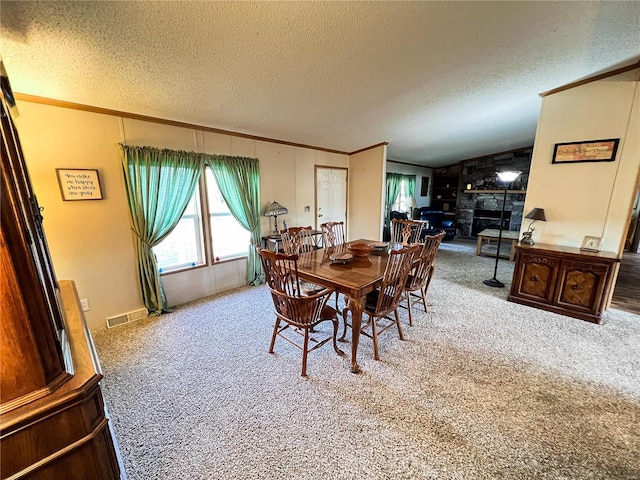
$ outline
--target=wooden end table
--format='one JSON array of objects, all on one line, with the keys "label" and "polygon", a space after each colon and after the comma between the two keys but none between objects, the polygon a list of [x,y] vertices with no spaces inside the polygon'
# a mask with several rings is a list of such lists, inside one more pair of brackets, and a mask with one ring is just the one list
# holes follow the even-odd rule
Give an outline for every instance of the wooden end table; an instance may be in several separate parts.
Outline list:
[{"label": "wooden end table", "polygon": [[[499,234],[499,229],[486,229],[477,234],[477,243],[476,254],[478,257],[482,253],[481,249],[483,242],[490,243],[494,239],[498,240]],[[519,232],[514,231],[502,230],[502,241],[511,242],[511,247],[509,257],[510,262],[514,260],[516,251],[516,245],[518,244],[519,236]],[[495,255],[499,255],[498,251]]]}]

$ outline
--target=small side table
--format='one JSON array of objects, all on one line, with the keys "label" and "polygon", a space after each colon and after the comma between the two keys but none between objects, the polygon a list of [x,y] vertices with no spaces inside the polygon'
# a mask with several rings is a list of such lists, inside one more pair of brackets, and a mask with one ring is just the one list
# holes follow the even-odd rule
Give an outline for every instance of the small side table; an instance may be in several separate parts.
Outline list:
[{"label": "small side table", "polygon": [[[483,254],[482,249],[483,242],[484,240],[488,245],[492,239],[498,239],[500,233],[498,229],[486,229],[478,233],[477,240],[476,256]],[[519,232],[513,231],[503,230],[501,235],[502,241],[511,243],[510,253],[508,257],[510,261],[513,261],[515,257],[516,247],[518,243],[519,236]],[[500,254],[496,251],[496,255]]]},{"label": "small side table", "polygon": [[[278,234],[270,234],[262,237],[263,246],[276,252],[283,251],[282,246],[282,235]],[[310,234],[313,238],[314,247],[317,249],[322,248],[322,232],[319,230],[311,230]]]},{"label": "small side table", "polygon": [[265,249],[269,249],[277,252],[281,250],[280,248],[282,239],[282,236],[279,234],[274,234],[270,235],[264,236],[262,238],[263,245]]}]

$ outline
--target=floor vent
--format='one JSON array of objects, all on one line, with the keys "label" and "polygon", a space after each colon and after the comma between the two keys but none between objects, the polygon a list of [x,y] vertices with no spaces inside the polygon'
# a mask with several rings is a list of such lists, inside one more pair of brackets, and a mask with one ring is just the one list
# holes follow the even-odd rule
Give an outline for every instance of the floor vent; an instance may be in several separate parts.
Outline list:
[{"label": "floor vent", "polygon": [[116,316],[111,317],[107,317],[106,322],[108,328],[116,327],[117,326],[148,317],[148,311],[144,308]]}]

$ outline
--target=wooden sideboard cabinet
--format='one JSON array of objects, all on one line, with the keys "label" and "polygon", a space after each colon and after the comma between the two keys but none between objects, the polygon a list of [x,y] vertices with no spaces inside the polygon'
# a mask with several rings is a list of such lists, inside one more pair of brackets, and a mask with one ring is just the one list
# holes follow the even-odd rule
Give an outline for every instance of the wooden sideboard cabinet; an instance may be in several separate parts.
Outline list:
[{"label": "wooden sideboard cabinet", "polygon": [[91,336],[87,328],[74,283],[70,281],[58,281],[51,260],[42,223],[41,211],[32,188],[16,129],[5,96],[5,77],[0,77],[3,87],[0,91],[0,125],[2,140],[0,147],[0,463],[0,479],[23,480],[125,480],[126,476],[104,402],[100,384],[102,376]]},{"label": "wooden sideboard cabinet", "polygon": [[606,308],[620,260],[613,252],[586,252],[577,248],[543,244],[537,244],[532,246],[520,245],[516,247],[515,268],[508,300],[514,302],[601,324],[602,315]]}]

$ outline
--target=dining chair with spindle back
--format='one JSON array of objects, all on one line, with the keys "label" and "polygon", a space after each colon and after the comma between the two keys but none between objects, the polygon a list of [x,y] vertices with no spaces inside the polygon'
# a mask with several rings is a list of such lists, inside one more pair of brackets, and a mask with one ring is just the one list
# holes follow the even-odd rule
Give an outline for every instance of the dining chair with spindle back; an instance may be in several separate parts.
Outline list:
[{"label": "dining chair with spindle back", "polygon": [[391,236],[391,242],[406,245],[413,245],[421,242],[421,237],[425,224],[424,222],[411,220],[397,219],[392,219]]},{"label": "dining chair with spindle back", "polygon": [[[280,337],[302,350],[302,368],[301,375],[306,376],[308,353],[322,346],[331,340],[335,351],[340,357],[345,354],[337,347],[338,323],[336,310],[325,304],[333,293],[332,289],[327,288],[309,295],[303,292],[298,274],[297,263],[299,257],[297,254],[289,255],[275,252],[266,249],[258,248],[258,252],[266,275],[267,283],[274,305],[276,317],[268,353],[273,353],[276,337]],[[333,330],[331,335],[319,340],[316,338],[319,332],[313,328],[325,321],[332,322]],[[303,336],[301,344],[296,336]],[[309,348],[310,341],[316,344]],[[310,332],[314,332],[314,336],[310,337]]]},{"label": "dining chair with spindle back", "polygon": [[340,245],[344,244],[346,239],[345,234],[344,222],[328,222],[321,224],[322,238],[324,248],[331,248]]},{"label": "dining chair with spindle back", "polygon": [[[397,328],[400,340],[404,339],[399,317],[398,310],[402,296],[415,256],[419,254],[421,245],[405,246],[398,250],[391,250],[389,256],[380,287],[366,295],[363,311],[369,319],[361,325],[360,333],[373,339],[374,359],[379,361],[378,335],[395,325]],[[351,327],[347,318],[347,310],[346,307],[343,311],[344,329],[342,340],[345,336],[347,327]],[[388,317],[393,312],[394,319]]]},{"label": "dining chair with spindle back", "polygon": [[[344,222],[326,222],[321,224],[322,240],[322,244],[324,249],[330,252],[337,247],[344,245],[346,240],[345,233]],[[339,305],[339,300],[340,294],[336,291],[335,300],[336,309],[340,312]],[[345,297],[345,305],[348,300]]]},{"label": "dining chair with spindle back", "polygon": [[435,258],[439,247],[446,233],[442,230],[439,234],[425,237],[423,246],[420,252],[420,259],[414,266],[410,272],[404,290],[407,302],[409,325],[412,326],[412,306],[421,301],[423,303],[425,314],[427,311],[427,292],[435,270]]},{"label": "dining chair with spindle back", "polygon": [[[290,227],[287,229],[281,231],[281,236],[284,253],[291,255],[295,254],[299,255],[303,255],[308,253],[315,249],[313,238],[313,231],[311,226],[305,226],[303,227]],[[301,281],[302,288],[307,294],[321,291],[324,287],[305,281]]]},{"label": "dining chair with spindle back", "polygon": [[288,254],[301,254],[309,252],[315,248],[313,241],[312,230],[312,226],[307,226],[303,227],[291,227],[280,231],[282,240],[284,252]]}]

